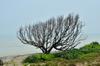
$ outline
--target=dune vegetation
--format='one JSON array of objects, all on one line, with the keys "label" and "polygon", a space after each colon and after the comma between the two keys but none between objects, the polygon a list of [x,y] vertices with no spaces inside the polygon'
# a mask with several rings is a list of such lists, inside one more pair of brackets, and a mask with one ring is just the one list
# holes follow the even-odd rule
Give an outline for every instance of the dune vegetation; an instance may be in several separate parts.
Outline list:
[{"label": "dune vegetation", "polygon": [[29,66],[27,65],[34,66],[100,66],[100,44],[97,42],[93,42],[91,43],[79,48],[80,49],[74,48],[70,50],[64,51],[55,52],[50,54],[46,54],[40,53],[29,56],[28,57],[24,59],[22,63],[25,65],[23,66]]}]

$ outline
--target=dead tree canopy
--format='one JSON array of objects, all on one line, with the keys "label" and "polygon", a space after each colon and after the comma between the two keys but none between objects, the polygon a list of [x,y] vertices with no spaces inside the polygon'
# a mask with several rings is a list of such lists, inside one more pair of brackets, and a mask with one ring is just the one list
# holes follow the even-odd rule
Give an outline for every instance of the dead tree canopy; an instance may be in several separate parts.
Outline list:
[{"label": "dead tree canopy", "polygon": [[52,18],[48,20],[45,22],[39,22],[38,24],[25,26],[26,27],[20,27],[20,28],[17,34],[19,40],[24,44],[29,44],[41,49],[43,53],[50,53],[50,52],[53,48],[57,50],[68,50],[75,47],[76,46],[81,42],[80,35],[81,35],[82,23],[79,19],[79,16],[77,15],[74,16],[70,14],[69,13],[68,17],[65,17],[61,16],[56,18]]}]

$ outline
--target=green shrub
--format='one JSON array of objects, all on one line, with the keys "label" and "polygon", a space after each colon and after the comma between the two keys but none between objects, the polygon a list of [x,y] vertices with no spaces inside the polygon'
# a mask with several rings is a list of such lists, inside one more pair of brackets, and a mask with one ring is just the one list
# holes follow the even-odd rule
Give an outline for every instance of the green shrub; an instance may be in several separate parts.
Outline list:
[{"label": "green shrub", "polygon": [[[97,42],[93,42],[89,44],[84,46],[79,49],[74,49],[76,48],[69,50],[60,52],[49,54],[35,54],[26,58],[23,62],[26,63],[32,63],[37,62],[46,61],[53,60],[55,58],[63,58],[68,60],[75,59],[86,59],[84,58],[88,59],[90,58],[90,59],[96,55],[96,53],[99,53],[100,51],[100,44]],[[92,54],[92,55],[91,56],[91,54]],[[87,57],[88,57],[89,58],[87,58]]]},{"label": "green shrub", "polygon": [[59,57],[63,58],[71,60],[69,59],[75,59],[79,58],[79,56],[83,54],[80,50],[76,49],[71,49],[73,50],[65,51],[53,54],[56,56],[54,57]]},{"label": "green shrub", "polygon": [[66,53],[64,57],[65,58],[70,60],[71,59],[76,59],[80,57],[80,55],[84,54],[83,53],[77,49],[73,49],[67,52]]},{"label": "green shrub", "polygon": [[25,59],[24,59],[23,63],[31,63],[44,61],[52,60],[52,59],[56,57],[52,54],[35,54],[31,56],[30,56]]},{"label": "green shrub", "polygon": [[89,53],[96,52],[100,52],[100,44],[97,42],[93,42],[89,44],[84,46],[79,49],[80,51],[86,54]]},{"label": "green shrub", "polygon": [[63,58],[66,52],[62,52],[64,51],[60,52],[53,53],[56,58],[60,58],[58,57]]},{"label": "green shrub", "polygon": [[90,43],[93,45],[99,45],[99,43],[95,41]]},{"label": "green shrub", "polygon": [[56,57],[52,54],[42,54],[42,58],[40,59],[47,60],[51,60]]}]

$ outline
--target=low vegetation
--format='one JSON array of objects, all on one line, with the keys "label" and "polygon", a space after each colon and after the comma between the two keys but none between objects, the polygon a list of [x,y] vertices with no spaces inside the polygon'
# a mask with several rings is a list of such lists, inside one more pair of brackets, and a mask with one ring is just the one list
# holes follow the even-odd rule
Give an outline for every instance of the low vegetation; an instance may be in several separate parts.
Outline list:
[{"label": "low vegetation", "polygon": [[52,59],[56,57],[52,54],[35,54],[33,55],[28,57],[22,62],[25,63],[30,63],[39,62],[52,60]]},{"label": "low vegetation", "polygon": [[[57,52],[49,54],[35,54],[31,56],[30,56],[23,60],[23,62],[24,66],[30,65],[33,66],[78,66],[76,65],[81,63],[82,64],[87,64],[87,66],[100,66],[100,59],[99,61],[100,57],[100,44],[97,42],[93,42],[91,43],[86,45],[78,49],[75,49],[75,48],[71,50],[67,51]],[[97,63],[94,63],[95,62]]]}]

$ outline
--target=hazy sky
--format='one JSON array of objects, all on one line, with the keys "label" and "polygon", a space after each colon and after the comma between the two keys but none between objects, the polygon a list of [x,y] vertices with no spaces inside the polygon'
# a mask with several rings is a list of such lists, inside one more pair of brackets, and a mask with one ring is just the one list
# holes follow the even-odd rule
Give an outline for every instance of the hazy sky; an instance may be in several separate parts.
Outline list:
[{"label": "hazy sky", "polygon": [[88,36],[87,40],[84,41],[100,41],[99,38],[100,40],[100,0],[0,0],[0,56],[11,55],[19,53],[20,54],[25,53],[38,52],[32,47],[27,45],[23,45],[18,39],[17,40],[16,33],[21,25],[35,24],[40,21],[44,21],[52,17],[54,17],[58,16],[63,15],[67,16],[69,13],[79,14],[80,15],[80,19],[85,25],[83,32]]}]

